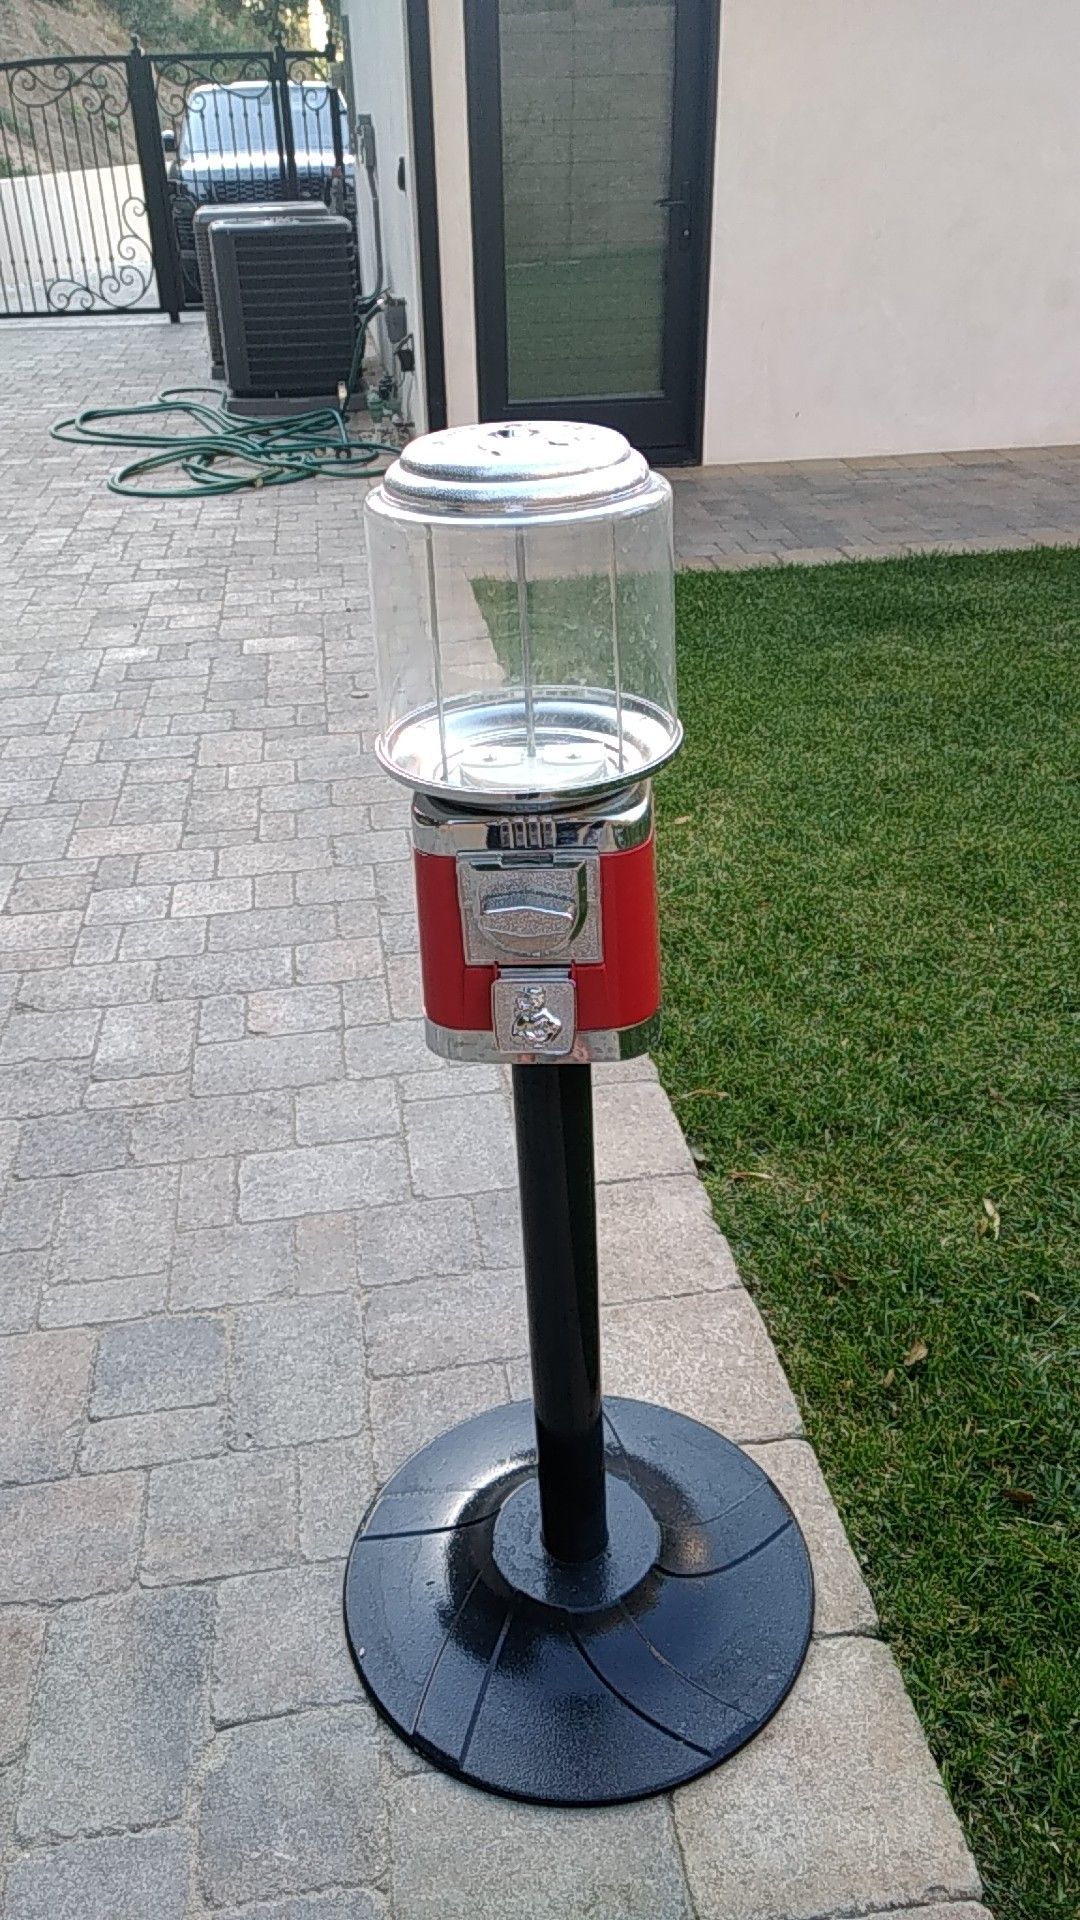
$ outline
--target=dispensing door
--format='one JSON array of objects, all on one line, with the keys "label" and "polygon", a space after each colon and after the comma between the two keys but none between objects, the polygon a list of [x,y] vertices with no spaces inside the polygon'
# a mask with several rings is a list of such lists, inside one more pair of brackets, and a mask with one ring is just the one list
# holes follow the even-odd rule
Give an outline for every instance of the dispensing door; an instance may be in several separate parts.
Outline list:
[{"label": "dispensing door", "polygon": [[616,428],[658,464],[698,459],[716,75],[716,0],[465,0],[478,365],[481,418],[585,418]]}]

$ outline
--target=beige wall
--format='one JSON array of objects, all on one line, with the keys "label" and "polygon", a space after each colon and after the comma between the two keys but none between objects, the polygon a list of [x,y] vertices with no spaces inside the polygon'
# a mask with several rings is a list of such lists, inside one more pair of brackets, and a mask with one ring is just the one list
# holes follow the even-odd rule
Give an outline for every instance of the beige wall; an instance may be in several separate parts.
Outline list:
[{"label": "beige wall", "polygon": [[754,461],[1080,441],[1080,0],[723,0],[704,454],[706,461]]},{"label": "beige wall", "polygon": [[462,0],[429,0],[433,125],[438,206],[447,416],[449,425],[465,424],[477,420],[478,407],[465,54]]},{"label": "beige wall", "polygon": [[[405,388],[404,398],[419,429],[426,425],[426,398],[423,379],[423,338],[411,112],[404,0],[341,0],[350,30],[352,104],[356,113],[371,114],[375,130],[385,284],[389,292],[406,300],[407,324],[414,335],[417,351],[417,375]],[[374,288],[376,260],[371,202],[366,173],[357,161],[357,181],[359,244],[364,290]],[[375,321],[374,333],[386,371],[394,372],[396,363],[381,320]],[[404,192],[397,186],[398,159],[404,159]]]}]

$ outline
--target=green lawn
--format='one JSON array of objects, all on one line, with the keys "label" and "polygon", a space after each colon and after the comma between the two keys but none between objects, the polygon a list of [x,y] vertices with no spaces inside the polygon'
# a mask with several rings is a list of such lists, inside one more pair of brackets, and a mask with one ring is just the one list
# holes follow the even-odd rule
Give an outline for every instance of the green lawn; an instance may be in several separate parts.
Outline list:
[{"label": "green lawn", "polygon": [[774,1336],[913,1697],[977,1857],[997,1920],[1071,1920],[1080,1909],[1080,1560],[1076,1546],[1078,1438],[1077,1128],[1080,1068],[1076,1042],[1080,552],[1040,551],[681,578],[680,697],[687,747],[660,784],[666,1023],[659,1063],[729,1238]]}]

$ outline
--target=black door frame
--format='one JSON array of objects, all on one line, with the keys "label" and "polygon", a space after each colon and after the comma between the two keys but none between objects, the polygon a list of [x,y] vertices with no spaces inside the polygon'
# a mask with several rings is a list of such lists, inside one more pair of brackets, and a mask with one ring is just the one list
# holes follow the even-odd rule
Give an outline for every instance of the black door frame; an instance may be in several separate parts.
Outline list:
[{"label": "black door frame", "polygon": [[[464,0],[464,10],[478,390],[481,418],[556,417],[587,420],[599,417],[616,427],[660,465],[697,464],[701,457],[720,8],[717,0],[679,0],[676,18],[675,80],[670,195],[688,201],[692,259],[682,285],[678,309],[666,312],[664,392],[678,397],[668,400],[605,397],[513,404],[508,401],[506,299],[501,150],[501,98],[498,7],[494,0]],[[678,247],[676,212],[670,219],[670,247]]]},{"label": "black door frame", "polygon": [[429,0],[406,0],[406,20],[412,126],[412,147],[419,260],[420,299],[423,333],[424,381],[428,430],[439,430],[447,425],[446,388],[437,179],[435,155]]}]

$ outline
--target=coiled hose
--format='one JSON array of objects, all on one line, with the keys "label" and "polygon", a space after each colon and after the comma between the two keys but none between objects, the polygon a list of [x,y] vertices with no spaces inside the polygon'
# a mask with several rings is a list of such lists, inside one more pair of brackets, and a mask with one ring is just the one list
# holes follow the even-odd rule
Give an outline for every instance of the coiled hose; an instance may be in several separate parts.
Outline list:
[{"label": "coiled hose", "polygon": [[[225,397],[216,388],[166,388],[153,401],[134,406],[88,407],[50,427],[51,438],[70,444],[147,448],[154,450],[118,468],[106,482],[110,491],[128,497],[151,499],[197,499],[298,482],[322,473],[338,478],[371,478],[376,460],[388,460],[396,450],[384,441],[351,436],[344,411],[328,408],[288,417],[253,419],[229,413]],[[148,421],[165,417],[182,420],[188,430],[117,427],[116,421]],[[366,329],[361,329],[346,389],[350,397],[360,373]],[[148,477],[176,468],[185,476],[185,484],[144,484]]]}]

